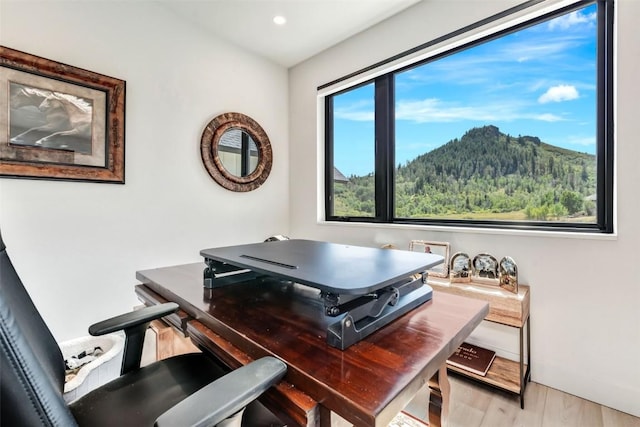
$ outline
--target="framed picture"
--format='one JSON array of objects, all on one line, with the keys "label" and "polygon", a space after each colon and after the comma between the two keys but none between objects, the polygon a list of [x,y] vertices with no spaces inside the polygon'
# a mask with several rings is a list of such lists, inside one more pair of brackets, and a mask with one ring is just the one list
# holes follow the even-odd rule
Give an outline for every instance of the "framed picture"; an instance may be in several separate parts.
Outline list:
[{"label": "framed picture", "polygon": [[125,85],[124,81],[8,48],[0,45],[0,176],[26,178],[73,180],[124,183]]},{"label": "framed picture", "polygon": [[451,257],[450,264],[450,282],[456,282],[467,283],[471,282],[472,269],[472,265],[471,260],[468,254],[461,252],[457,252]]},{"label": "framed picture", "polygon": [[501,259],[499,266],[499,286],[504,289],[511,292],[518,294],[518,272],[517,265],[513,258],[506,256]]},{"label": "framed picture", "polygon": [[410,243],[409,250],[411,251],[427,253],[431,253],[443,256],[444,262],[428,270],[428,275],[435,277],[448,277],[449,256],[450,246],[449,242],[439,242],[419,240],[411,240]]},{"label": "framed picture", "polygon": [[487,253],[480,253],[473,258],[472,266],[473,268],[472,281],[475,282],[493,285],[498,285],[498,262],[496,258]]}]

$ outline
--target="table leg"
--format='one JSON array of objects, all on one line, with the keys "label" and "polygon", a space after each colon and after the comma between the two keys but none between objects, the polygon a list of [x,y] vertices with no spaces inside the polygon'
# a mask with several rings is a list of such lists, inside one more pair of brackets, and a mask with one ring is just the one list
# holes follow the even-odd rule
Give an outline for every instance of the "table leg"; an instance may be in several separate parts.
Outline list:
[{"label": "table leg", "polygon": [[321,405],[319,407],[320,421],[319,426],[322,427],[331,427],[331,411],[325,407]]},{"label": "table leg", "polygon": [[446,426],[448,415],[450,391],[450,386],[447,374],[446,362],[439,369],[429,381],[428,384],[430,392],[429,403],[429,427],[439,427]]}]

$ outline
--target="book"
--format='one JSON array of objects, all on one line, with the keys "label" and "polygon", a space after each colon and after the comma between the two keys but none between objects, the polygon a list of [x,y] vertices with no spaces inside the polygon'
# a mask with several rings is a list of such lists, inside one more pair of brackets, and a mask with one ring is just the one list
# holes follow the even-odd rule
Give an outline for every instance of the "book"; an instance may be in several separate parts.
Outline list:
[{"label": "book", "polygon": [[447,364],[469,371],[478,375],[485,376],[494,359],[496,354],[495,351],[490,350],[471,344],[464,342],[450,357],[447,361]]}]

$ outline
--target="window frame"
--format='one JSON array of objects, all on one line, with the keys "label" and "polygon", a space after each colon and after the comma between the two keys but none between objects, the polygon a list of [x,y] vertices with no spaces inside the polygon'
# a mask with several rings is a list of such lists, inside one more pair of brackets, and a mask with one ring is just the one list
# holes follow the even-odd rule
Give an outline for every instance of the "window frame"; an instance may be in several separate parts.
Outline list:
[{"label": "window frame", "polygon": [[[614,75],[613,34],[614,0],[579,0],[568,5],[526,20],[415,62],[387,72],[334,93],[324,96],[325,114],[325,220],[333,222],[354,222],[498,229],[510,229],[573,232],[594,232],[608,234],[614,233]],[[597,75],[596,128],[597,218],[595,223],[536,221],[466,220],[433,218],[395,218],[395,117],[394,76],[405,71],[521,30],[558,16],[586,7],[591,4],[597,4]],[[361,217],[339,216],[333,214],[333,197],[334,191],[333,174],[334,160],[333,119],[333,97],[373,82],[375,83],[375,203],[376,211],[374,217]],[[446,41],[519,10],[515,8],[425,44],[422,48]],[[370,71],[382,64],[376,64],[358,73],[354,73],[320,87],[319,90]],[[388,62],[396,61],[400,56],[389,58]],[[405,55],[415,53],[418,49],[413,49]]]}]

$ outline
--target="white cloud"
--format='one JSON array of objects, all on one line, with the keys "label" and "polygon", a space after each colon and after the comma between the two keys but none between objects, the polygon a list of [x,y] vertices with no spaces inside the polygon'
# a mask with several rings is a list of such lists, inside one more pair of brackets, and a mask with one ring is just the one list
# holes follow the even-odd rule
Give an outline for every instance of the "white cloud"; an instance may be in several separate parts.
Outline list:
[{"label": "white cloud", "polygon": [[436,98],[431,98],[417,101],[401,101],[397,103],[395,114],[397,120],[407,120],[420,123],[431,122],[449,122],[466,119],[479,120],[488,120],[493,118],[493,115],[488,111],[474,107],[463,107],[451,105],[446,105]]},{"label": "white cloud", "polygon": [[375,115],[373,108],[372,102],[368,101],[358,101],[346,106],[339,108],[334,109],[334,117],[336,118],[354,121],[374,121]]},{"label": "white cloud", "polygon": [[354,121],[374,121],[375,117],[374,111],[334,111],[334,115],[336,118]]},{"label": "white cloud", "polygon": [[549,28],[553,30],[557,28],[565,30],[574,26],[579,25],[587,24],[588,25],[594,25],[596,21],[597,17],[596,13],[584,14],[579,11],[575,11],[568,14],[559,17],[554,19],[549,22]]},{"label": "white cloud", "polygon": [[480,105],[459,106],[443,102],[439,99],[432,98],[416,101],[409,101],[403,100],[399,101],[396,107],[396,119],[424,123],[453,122],[465,120],[488,122],[501,122],[525,119],[549,122],[557,122],[567,120],[559,115],[547,113],[534,113],[526,111],[527,106],[523,104],[505,102],[501,103],[492,103]]},{"label": "white cloud", "polygon": [[560,102],[572,100],[579,98],[579,94],[575,86],[569,85],[558,85],[550,88],[542,95],[538,99],[538,103]]},{"label": "white cloud", "polygon": [[535,119],[541,121],[549,122],[553,122],[564,121],[565,119],[559,116],[553,114],[547,113],[543,113],[545,114],[541,114],[533,116],[530,118]]},{"label": "white cloud", "polygon": [[[479,105],[461,105],[449,102],[445,102],[436,98],[428,98],[421,100],[399,100],[396,106],[395,119],[419,123],[447,123],[467,120],[483,122],[501,122],[525,119],[547,122],[556,122],[568,120],[557,114],[534,112],[525,104],[514,102],[491,103]],[[373,121],[376,116],[369,103],[353,103],[347,107],[334,111],[335,118],[354,121]]]},{"label": "white cloud", "polygon": [[524,62],[533,59],[539,60],[542,58],[548,58],[554,55],[565,55],[570,49],[576,45],[576,39],[564,37],[550,39],[537,39],[523,40],[517,39],[506,45],[501,48],[493,62],[506,62],[514,60],[518,62]]}]

